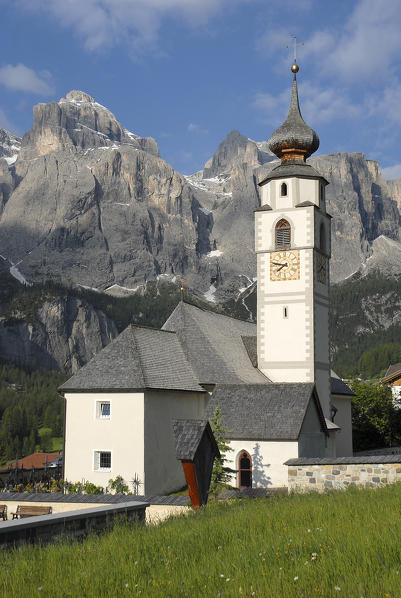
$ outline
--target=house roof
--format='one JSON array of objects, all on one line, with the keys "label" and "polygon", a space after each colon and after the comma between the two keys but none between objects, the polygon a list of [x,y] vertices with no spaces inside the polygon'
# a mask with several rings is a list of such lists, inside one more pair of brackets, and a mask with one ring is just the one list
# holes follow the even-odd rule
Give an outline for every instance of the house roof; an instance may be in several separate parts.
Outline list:
[{"label": "house roof", "polygon": [[355,396],[355,394],[343,380],[331,369],[331,393],[336,395]]},{"label": "house roof", "polygon": [[397,378],[401,377],[401,363],[396,364],[390,365],[384,377],[381,381],[384,383],[387,383],[392,381]]},{"label": "house roof", "polygon": [[208,434],[211,442],[217,455],[219,455],[217,444],[211,429],[210,424],[207,420],[183,419],[173,420],[173,430],[176,446],[176,453],[177,459],[193,461],[194,459],[204,433]]},{"label": "house roof", "polygon": [[153,389],[204,392],[197,380],[196,376],[186,358],[177,335],[171,332],[145,327],[130,325],[115,339],[59,388],[63,391],[99,391],[118,390],[125,391],[130,390]]},{"label": "house roof", "polygon": [[249,357],[250,345],[248,340],[244,341],[243,337],[256,336],[256,325],[245,321],[240,320],[199,308],[186,302],[180,302],[163,326],[163,330],[175,331],[179,338],[186,356],[198,377],[199,384],[257,384],[270,383],[269,379],[253,366]]},{"label": "house roof", "polygon": [[[30,469],[35,468],[42,468],[50,464],[62,455],[59,453],[49,453],[43,452],[41,453],[34,453],[18,460],[18,468]],[[10,468],[16,468],[16,460],[9,465]]]},{"label": "house roof", "polygon": [[206,415],[209,419],[213,417],[216,407],[220,407],[223,421],[229,438],[236,439],[251,439],[268,440],[281,439],[296,440],[299,435],[309,402],[314,399],[323,431],[327,431],[325,421],[320,404],[315,394],[313,383],[289,383],[286,384],[230,385],[217,385],[212,394],[206,409]]}]

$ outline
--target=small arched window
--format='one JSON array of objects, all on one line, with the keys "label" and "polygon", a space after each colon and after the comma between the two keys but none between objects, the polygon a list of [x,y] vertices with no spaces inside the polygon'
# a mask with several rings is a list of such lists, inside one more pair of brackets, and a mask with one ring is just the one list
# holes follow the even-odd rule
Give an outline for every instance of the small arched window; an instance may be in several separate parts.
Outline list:
[{"label": "small arched window", "polygon": [[320,228],[320,245],[319,243],[320,249],[324,252],[326,252],[326,232],[325,227],[323,223],[321,223]]},{"label": "small arched window", "polygon": [[287,185],[286,183],[282,183],[280,189],[280,194],[282,197],[287,196]]},{"label": "small arched window", "polygon": [[250,454],[244,450],[240,454],[238,460],[239,482],[239,488],[252,487],[252,462]]},{"label": "small arched window", "polygon": [[282,218],[276,225],[275,230],[275,242],[276,248],[289,248],[291,241],[291,227],[288,221]]}]

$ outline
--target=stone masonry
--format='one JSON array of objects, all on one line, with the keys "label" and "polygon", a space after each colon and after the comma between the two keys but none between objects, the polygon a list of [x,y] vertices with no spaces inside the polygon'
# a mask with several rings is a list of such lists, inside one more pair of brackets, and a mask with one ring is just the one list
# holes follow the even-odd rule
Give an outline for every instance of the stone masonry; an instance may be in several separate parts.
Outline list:
[{"label": "stone masonry", "polygon": [[288,467],[288,484],[289,490],[302,491],[316,490],[321,492],[325,490],[336,489],[344,489],[351,485],[359,487],[370,488],[379,487],[390,483],[401,482],[401,455],[381,455],[377,456],[329,458],[306,458],[290,459],[285,463]]}]

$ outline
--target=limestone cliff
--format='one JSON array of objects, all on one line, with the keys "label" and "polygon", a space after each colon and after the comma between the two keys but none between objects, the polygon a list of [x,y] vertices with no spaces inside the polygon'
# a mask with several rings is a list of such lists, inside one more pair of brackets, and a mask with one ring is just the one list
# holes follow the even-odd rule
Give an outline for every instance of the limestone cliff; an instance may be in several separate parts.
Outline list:
[{"label": "limestone cliff", "polygon": [[37,310],[34,317],[29,318],[23,311],[17,310],[7,316],[0,316],[0,359],[13,362],[23,366],[38,368],[55,369],[74,372],[87,362],[114,338],[118,335],[115,324],[100,311],[95,309],[85,301],[78,298],[66,295],[46,300]]},{"label": "limestone cliff", "polygon": [[[48,279],[114,291],[120,287],[135,289],[152,279],[163,276],[173,281],[183,277],[186,284],[212,301],[226,298],[252,283],[256,275],[256,262],[253,247],[253,209],[259,205],[258,183],[275,164],[265,142],[254,142],[236,131],[230,132],[202,171],[185,178],[159,157],[157,144],[152,138],[142,138],[126,130],[111,112],[85,93],[73,90],[59,101],[35,106],[33,128],[23,136],[20,153],[12,165],[0,159],[0,254],[6,258],[14,274],[33,282]],[[331,273],[333,281],[342,280],[359,269],[367,272],[374,268],[387,269],[386,247],[394,249],[400,242],[400,183],[384,181],[377,163],[367,160],[363,154],[341,154],[314,157],[311,162],[330,183],[327,192],[329,210],[333,216]],[[393,258],[391,272],[401,271],[401,267]],[[379,239],[389,239],[393,246]]]}]

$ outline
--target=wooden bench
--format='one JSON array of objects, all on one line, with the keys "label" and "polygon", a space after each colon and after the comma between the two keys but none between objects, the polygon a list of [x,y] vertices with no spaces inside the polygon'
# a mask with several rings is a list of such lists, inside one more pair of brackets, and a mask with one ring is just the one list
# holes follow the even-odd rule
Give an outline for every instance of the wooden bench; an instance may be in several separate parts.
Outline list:
[{"label": "wooden bench", "polygon": [[4,521],[7,520],[7,505],[3,504],[0,504],[0,518],[4,520]]},{"label": "wooden bench", "polygon": [[52,513],[52,506],[44,506],[22,505],[18,505],[16,511],[17,512],[12,513],[12,519],[15,519],[28,517],[44,515]]}]

